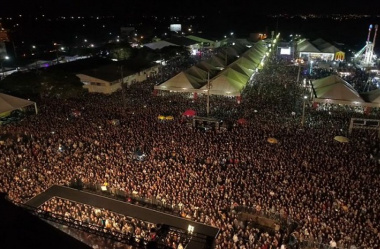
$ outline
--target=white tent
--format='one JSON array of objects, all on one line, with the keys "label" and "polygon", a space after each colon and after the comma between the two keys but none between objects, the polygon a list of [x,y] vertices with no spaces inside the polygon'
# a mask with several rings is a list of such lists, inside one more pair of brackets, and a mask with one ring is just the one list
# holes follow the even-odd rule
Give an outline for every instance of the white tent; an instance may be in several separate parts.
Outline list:
[{"label": "white tent", "polygon": [[157,49],[162,49],[163,47],[172,46],[179,46],[177,45],[166,41],[160,40],[162,41],[159,41],[151,43],[144,44],[144,46],[154,50]]},{"label": "white tent", "polygon": [[328,103],[349,105],[354,106],[369,106],[370,104],[365,102],[356,90],[348,83],[341,78],[335,75],[332,75],[327,77],[313,81],[312,80],[312,85],[314,93],[314,97],[313,101],[316,102]]},{"label": "white tent", "polygon": [[257,62],[256,64],[252,61],[244,57],[239,58],[237,61],[233,62],[240,65],[241,65],[245,67],[253,70],[254,69],[257,67]]},{"label": "white tent", "polygon": [[196,66],[201,69],[205,71],[215,71],[219,70],[219,69],[208,62],[207,61],[203,61],[199,63]]},{"label": "white tent", "polygon": [[200,79],[200,80],[205,81],[206,81],[208,76],[208,72],[196,66],[193,66],[188,69],[184,71],[185,73]]},{"label": "white tent", "polygon": [[26,107],[32,105],[34,105],[36,114],[38,112],[36,103],[35,102],[20,98],[9,95],[2,93],[0,93],[0,113],[10,112],[14,110]]},{"label": "white tent", "polygon": [[300,52],[317,53],[321,53],[320,52],[312,43],[311,44],[308,40],[304,39],[297,43],[297,50]]},{"label": "white tent", "polygon": [[[240,96],[240,94],[242,90],[245,86],[247,84],[249,77],[232,69],[233,68],[228,68],[223,71],[223,72],[219,74],[211,80],[210,85],[210,94],[217,95],[236,96]],[[207,89],[208,85],[206,84],[207,85],[203,86],[200,90],[207,92]]]},{"label": "white tent", "polygon": [[313,43],[317,49],[318,48],[321,52],[326,53],[331,53],[335,54],[337,52],[342,51],[330,43],[326,41],[321,38],[319,38],[317,39],[312,41],[312,45]]},{"label": "white tent", "polygon": [[243,66],[243,63],[236,62],[229,65],[229,68],[231,68],[236,71],[240,73],[244,74],[249,77],[253,74],[254,70],[250,68],[245,66],[244,64]]},{"label": "white tent", "polygon": [[211,58],[206,61],[208,63],[214,66],[215,67],[224,67],[227,65],[225,65],[226,63],[220,58],[216,56],[212,56]]},{"label": "white tent", "polygon": [[163,90],[168,90],[182,92],[192,92],[203,85],[202,80],[198,78],[188,74],[184,72],[181,72],[167,81],[163,83],[158,86],[155,86],[154,89]]}]

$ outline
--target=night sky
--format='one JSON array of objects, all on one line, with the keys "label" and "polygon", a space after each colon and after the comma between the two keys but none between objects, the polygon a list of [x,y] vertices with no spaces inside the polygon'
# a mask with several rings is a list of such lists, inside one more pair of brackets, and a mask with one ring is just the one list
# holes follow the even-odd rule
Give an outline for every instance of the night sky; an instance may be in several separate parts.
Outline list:
[{"label": "night sky", "polygon": [[227,0],[210,1],[206,0],[189,0],[187,1],[179,0],[164,1],[154,0],[57,0],[6,0],[1,4],[0,11],[1,16],[17,14],[30,14],[71,15],[116,15],[139,14],[147,14],[164,15],[169,14],[173,15],[204,14],[217,13],[221,14],[240,15],[244,18],[244,15],[282,13],[287,13],[291,14],[298,13],[357,13],[380,14],[380,1],[374,1],[332,0],[328,1],[324,0],[314,1],[302,0],[258,0],[254,1],[242,0],[235,1]]}]

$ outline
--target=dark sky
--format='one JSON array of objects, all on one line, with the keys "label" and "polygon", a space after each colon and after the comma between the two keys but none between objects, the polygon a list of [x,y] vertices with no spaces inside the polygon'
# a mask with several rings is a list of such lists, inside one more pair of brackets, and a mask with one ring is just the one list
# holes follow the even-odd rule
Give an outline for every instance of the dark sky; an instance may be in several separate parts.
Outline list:
[{"label": "dark sky", "polygon": [[153,14],[170,14],[174,15],[195,14],[210,14],[214,13],[236,15],[243,15],[259,14],[282,13],[359,13],[380,14],[380,1],[370,0],[361,1],[345,0],[274,0],[207,0],[140,0],[4,0],[0,7],[0,16],[15,14],[37,14],[41,13],[55,15],[74,15],[78,14],[85,15],[115,15],[138,14],[146,13]]}]

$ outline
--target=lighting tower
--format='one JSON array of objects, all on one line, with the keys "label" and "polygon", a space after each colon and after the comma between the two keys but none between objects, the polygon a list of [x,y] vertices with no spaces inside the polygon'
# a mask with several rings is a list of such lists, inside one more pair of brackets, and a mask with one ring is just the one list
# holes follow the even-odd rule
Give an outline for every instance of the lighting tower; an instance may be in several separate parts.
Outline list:
[{"label": "lighting tower", "polygon": [[372,29],[372,25],[371,23],[369,27],[368,34],[366,43],[366,47],[364,57],[363,64],[365,65],[369,65],[369,64],[371,60],[370,51],[371,51],[371,47],[370,36]]},{"label": "lighting tower", "polygon": [[363,65],[367,67],[369,66],[373,66],[374,50],[375,43],[377,34],[378,26],[376,23],[375,28],[375,33],[373,38],[373,42],[372,42],[369,40],[371,31],[372,29],[372,23],[369,28],[369,31],[366,44],[364,57],[362,63]]}]

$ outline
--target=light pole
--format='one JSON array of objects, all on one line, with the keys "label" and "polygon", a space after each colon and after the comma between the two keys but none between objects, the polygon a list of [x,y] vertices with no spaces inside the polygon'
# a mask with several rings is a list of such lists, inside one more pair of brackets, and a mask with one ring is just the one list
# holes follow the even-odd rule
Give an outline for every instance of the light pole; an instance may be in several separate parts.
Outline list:
[{"label": "light pole", "polygon": [[313,62],[315,61],[311,60],[310,63],[310,76],[312,72]]},{"label": "light pole", "polygon": [[208,73],[207,88],[207,104],[206,109],[207,113],[207,117],[209,117],[210,107],[210,86],[209,71]]},{"label": "light pole", "polygon": [[1,58],[1,63],[2,75],[2,79],[5,78],[5,74],[3,64],[3,62],[9,59],[8,55],[7,57],[6,55],[2,60]]},{"label": "light pole", "polygon": [[298,70],[297,79],[297,83],[299,83],[300,74],[301,70],[301,64],[299,61],[298,66]]},{"label": "light pole", "polygon": [[305,118],[305,111],[306,101],[308,97],[305,95],[303,98],[303,106],[302,115],[301,124],[302,128],[304,126]]}]

